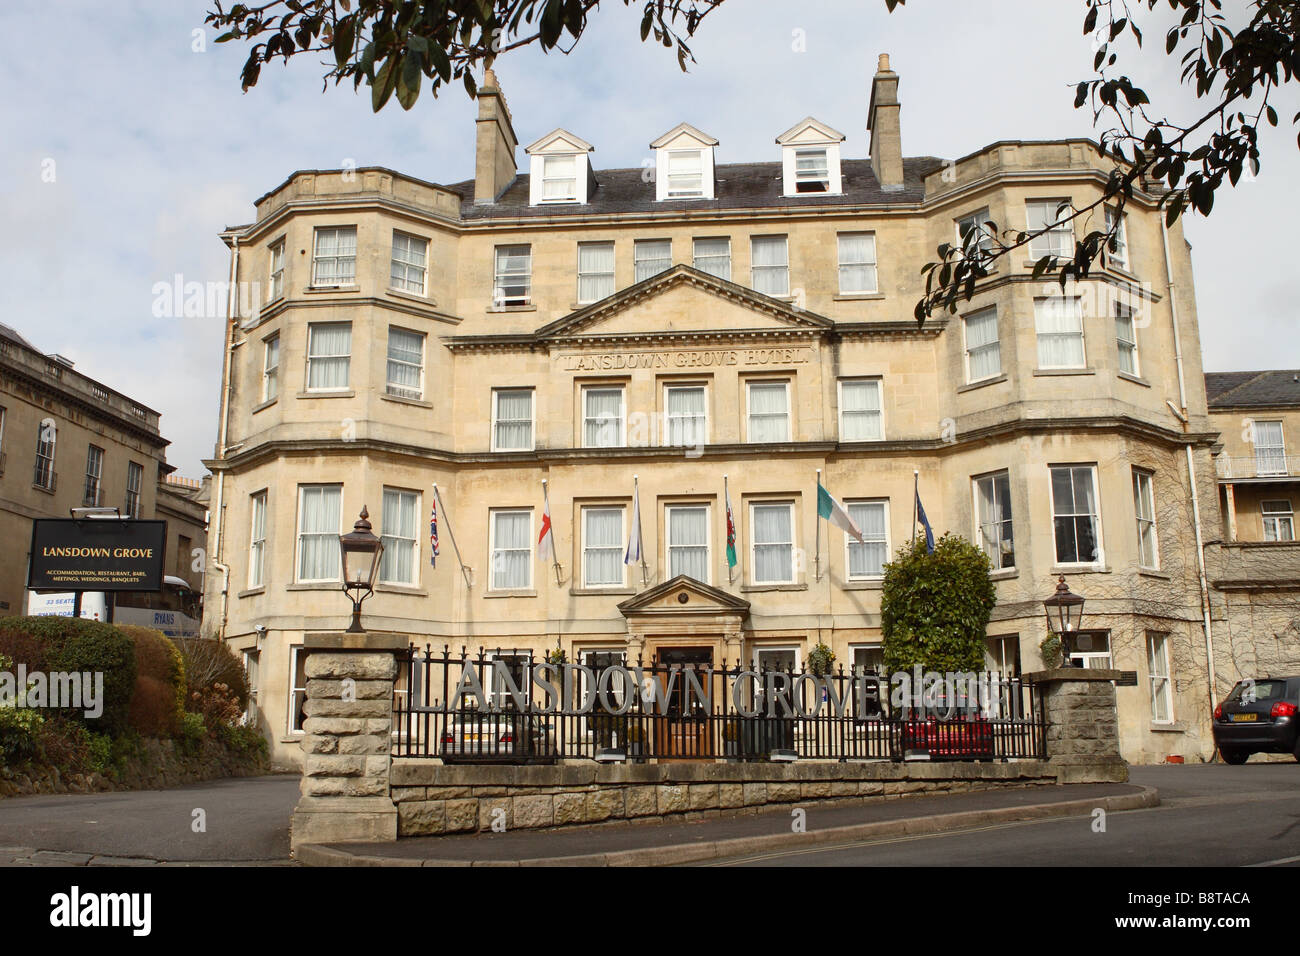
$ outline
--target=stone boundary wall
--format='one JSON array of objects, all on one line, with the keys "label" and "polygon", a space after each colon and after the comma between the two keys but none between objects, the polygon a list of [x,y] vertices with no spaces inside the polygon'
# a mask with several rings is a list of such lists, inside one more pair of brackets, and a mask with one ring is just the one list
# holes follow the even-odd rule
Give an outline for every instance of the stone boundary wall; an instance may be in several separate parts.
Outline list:
[{"label": "stone boundary wall", "polygon": [[491,830],[495,818],[508,829],[528,829],[618,821],[683,822],[756,813],[773,805],[824,802],[839,804],[871,802],[905,796],[1057,784],[1057,772],[1044,760],[1025,760],[1003,763],[896,763],[887,761],[856,763],[805,761],[788,764],[719,764],[715,763],[525,766],[453,765],[395,757],[391,771],[391,796],[398,809],[398,836],[423,836]]}]

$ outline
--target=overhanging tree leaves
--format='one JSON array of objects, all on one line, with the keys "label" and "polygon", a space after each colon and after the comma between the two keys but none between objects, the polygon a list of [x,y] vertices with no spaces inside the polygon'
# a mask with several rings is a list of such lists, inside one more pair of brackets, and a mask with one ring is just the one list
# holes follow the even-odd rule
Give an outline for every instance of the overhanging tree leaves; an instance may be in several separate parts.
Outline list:
[{"label": "overhanging tree leaves", "polygon": [[881,625],[883,641],[883,662],[886,673],[910,672],[917,663],[925,670],[946,673],[978,671],[984,668],[984,639],[989,618],[996,601],[995,587],[989,576],[991,566],[983,551],[960,536],[946,534],[936,542],[934,554],[927,554],[924,538],[901,547],[895,560],[886,564],[881,599]]}]

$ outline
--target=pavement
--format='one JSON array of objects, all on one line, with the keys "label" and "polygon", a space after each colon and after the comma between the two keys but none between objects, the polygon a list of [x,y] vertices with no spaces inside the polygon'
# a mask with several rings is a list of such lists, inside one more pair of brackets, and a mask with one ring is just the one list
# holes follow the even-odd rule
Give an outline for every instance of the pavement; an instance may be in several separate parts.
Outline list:
[{"label": "pavement", "polygon": [[17,797],[0,800],[0,866],[290,865],[288,823],[299,796],[299,777],[293,774],[210,781],[164,790]]},{"label": "pavement", "polygon": [[[794,847],[822,846],[857,840],[885,838],[1068,815],[1088,815],[1100,806],[1109,812],[1157,805],[1159,797],[1154,788],[1128,784],[1076,784],[892,799],[874,803],[828,806],[791,804],[758,813],[682,824],[620,822],[593,826],[402,839],[394,843],[354,843],[298,847],[298,859],[308,866],[656,866],[696,863]],[[795,830],[795,809],[804,810],[803,830]]]}]

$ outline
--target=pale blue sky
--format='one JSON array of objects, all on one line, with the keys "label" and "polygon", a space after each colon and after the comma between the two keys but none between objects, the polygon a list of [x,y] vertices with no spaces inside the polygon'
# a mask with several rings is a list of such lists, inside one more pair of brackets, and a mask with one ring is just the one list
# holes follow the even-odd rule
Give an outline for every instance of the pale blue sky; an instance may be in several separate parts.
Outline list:
[{"label": "pale blue sky", "polygon": [[[47,0],[0,8],[0,271],[6,305],[1,317],[44,351],[65,354],[83,371],[161,411],[171,462],[196,477],[215,440],[221,361],[221,318],[154,318],[153,286],[180,273],[188,281],[225,281],[229,259],[217,235],[223,226],[252,220],[252,201],[297,169],[382,164],[432,181],[453,182],[472,177],[474,107],[459,89],[421,100],[409,114],[392,104],[376,117],[350,86],[321,92],[320,70],[310,56],[265,68],[258,88],[242,95],[237,82],[244,48],[207,42],[204,53],[191,50],[207,4],[202,0]],[[866,106],[878,52],[889,52],[900,80],[904,153],[958,157],[996,140],[1098,135],[1088,114],[1072,109],[1072,83],[1089,74],[1093,49],[1080,32],[1082,4],[1057,0],[916,0],[891,16],[882,0],[733,0],[710,18],[693,44],[699,63],[683,76],[670,52],[637,42],[638,14],[611,0],[573,56],[523,51],[500,60],[497,69],[523,143],[562,125],[596,145],[596,167],[639,166],[652,139],[684,119],[719,138],[719,162],[778,159],[773,137],[809,113],[847,133],[846,157],[867,156]],[[1266,135],[1264,168],[1257,180],[1220,195],[1211,220],[1190,222],[1206,368],[1214,370],[1300,366],[1293,233],[1300,166],[1293,130]],[[1190,96],[1177,88],[1177,69],[1163,57],[1163,29],[1144,22],[1149,46],[1130,70],[1174,117],[1187,116]],[[1294,91],[1277,104],[1284,119],[1297,111]],[[47,160],[54,160],[54,183],[41,181]],[[796,30],[803,31],[806,52],[795,51]]]}]

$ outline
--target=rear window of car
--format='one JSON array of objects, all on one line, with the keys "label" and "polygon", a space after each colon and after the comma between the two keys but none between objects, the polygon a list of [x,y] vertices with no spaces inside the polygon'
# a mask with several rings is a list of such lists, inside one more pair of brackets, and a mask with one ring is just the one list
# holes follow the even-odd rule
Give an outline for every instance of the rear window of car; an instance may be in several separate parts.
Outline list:
[{"label": "rear window of car", "polygon": [[1265,702],[1281,699],[1286,696],[1286,682],[1282,680],[1263,680],[1261,681],[1245,681],[1239,682],[1230,695],[1229,700],[1236,702],[1249,702],[1253,701]]}]

